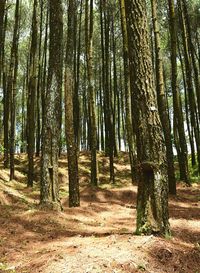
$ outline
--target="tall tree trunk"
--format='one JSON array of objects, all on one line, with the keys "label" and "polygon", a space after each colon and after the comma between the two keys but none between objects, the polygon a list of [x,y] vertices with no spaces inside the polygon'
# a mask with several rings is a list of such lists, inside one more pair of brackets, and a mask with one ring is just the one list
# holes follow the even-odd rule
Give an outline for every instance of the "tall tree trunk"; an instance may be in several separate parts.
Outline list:
[{"label": "tall tree trunk", "polygon": [[[7,72],[7,67],[4,63],[3,68],[3,109],[3,116],[4,134],[4,168],[8,168],[9,166],[9,125],[10,107],[10,98],[7,86],[8,81],[7,80],[8,73]],[[4,27],[4,32],[3,36],[4,36],[3,40],[5,40],[6,31],[7,25],[7,13],[5,14]],[[3,46],[2,51],[3,49],[2,56],[3,58],[5,54],[5,49]]]},{"label": "tall tree trunk", "polygon": [[[185,22],[186,27],[187,31],[188,49],[190,53],[192,66],[193,67],[194,75],[194,81],[196,92],[197,103],[198,113],[198,117],[200,123],[200,86],[199,73],[196,61],[195,51],[195,47],[192,40],[192,32],[191,28],[190,19],[188,12],[188,2],[185,1],[187,0],[182,0],[183,4],[183,11]],[[200,160],[200,156],[199,154],[199,158]],[[198,33],[198,31],[195,32]],[[200,171],[200,166],[199,169]]]},{"label": "tall tree trunk", "polygon": [[112,34],[112,42],[113,60],[113,97],[112,102],[113,100],[112,106],[113,104],[112,111],[113,127],[112,132],[113,130],[113,140],[114,148],[113,146],[114,152],[114,156],[116,157],[118,156],[118,152],[116,138],[116,117],[117,103],[118,88],[117,69],[117,63],[116,50],[116,46],[115,27],[115,16],[113,11],[112,18],[112,26],[111,30]]},{"label": "tall tree trunk", "polygon": [[108,153],[108,129],[107,114],[108,116],[106,109],[105,92],[106,94],[105,88],[106,90],[106,85],[105,80],[106,82],[105,61],[105,46],[104,41],[105,43],[104,34],[104,26],[105,26],[104,22],[105,18],[104,14],[105,15],[104,9],[105,9],[104,5],[103,0],[100,0],[99,9],[100,7],[100,19],[101,37],[101,62],[102,70],[101,68],[102,80],[102,102],[103,116],[105,127],[105,135],[103,138],[102,145],[104,151],[105,149],[106,156]]},{"label": "tall tree trunk", "polygon": [[[87,64],[88,88],[89,104],[90,126],[90,137],[91,159],[91,184],[97,186],[98,182],[97,158],[97,135],[96,116],[95,95],[94,85],[93,72],[93,18],[93,0],[90,0],[90,11],[89,13],[88,4],[88,0],[86,0],[85,13],[85,18],[86,16],[85,23],[86,52]],[[90,15],[88,21],[88,14]]]},{"label": "tall tree trunk", "polygon": [[193,128],[191,128],[191,125],[189,111],[189,104],[188,99],[187,86],[186,81],[185,70],[183,62],[183,59],[180,50],[180,46],[178,46],[179,52],[179,58],[181,63],[181,67],[183,80],[184,89],[185,101],[185,112],[187,127],[189,139],[191,152],[191,161],[193,168],[196,164],[196,161],[195,148],[193,132]]},{"label": "tall tree trunk", "polygon": [[37,117],[36,136],[36,156],[39,157],[41,148],[41,100],[42,82],[42,44],[43,26],[43,19],[44,1],[42,0],[40,0],[40,14],[39,39],[38,59],[38,72],[37,91],[37,100],[36,104],[37,108]]},{"label": "tall tree trunk", "polygon": [[25,71],[25,76],[23,80],[23,84],[21,100],[22,113],[21,116],[21,140],[20,153],[24,153],[25,151],[25,119],[26,121],[25,116],[25,102],[26,80],[26,73]]},{"label": "tall tree trunk", "polygon": [[[191,44],[191,40],[192,39],[188,38],[188,34],[186,28],[185,14],[184,15],[183,9],[182,0],[178,0],[180,16],[182,32],[182,36],[184,51],[184,57],[186,73],[186,81],[188,96],[189,105],[191,120],[191,124],[193,131],[194,129],[194,135],[197,149],[198,169],[200,174],[200,137],[199,124],[197,116],[197,108],[192,79],[193,79],[192,66],[192,62],[195,66],[195,60],[193,60],[194,58],[193,53],[190,51],[194,51]],[[198,94],[200,85],[199,87],[198,75],[196,75],[196,66],[194,72],[196,87],[197,94]],[[184,8],[186,14],[187,12],[188,11],[184,3]],[[191,60],[190,56],[193,56]]]},{"label": "tall tree trunk", "polygon": [[74,111],[74,125],[76,140],[77,146],[78,152],[79,150],[80,144],[81,130],[80,121],[81,115],[80,110],[81,112],[80,105],[79,95],[80,79],[80,62],[81,50],[82,42],[81,44],[82,22],[83,4],[83,0],[81,0],[80,5],[80,10],[78,26],[79,26],[78,35],[78,39],[77,54],[76,59],[77,57],[76,66],[76,76],[75,83],[74,102],[74,106],[75,104]]},{"label": "tall tree trunk", "polygon": [[172,143],[171,136],[171,127],[168,114],[167,101],[165,100],[167,100],[164,88],[164,84],[163,67],[161,51],[160,37],[158,21],[157,14],[157,0],[151,0],[152,10],[152,17],[154,34],[155,46],[155,55],[156,77],[156,87],[159,113],[163,129],[165,140],[167,160],[168,169],[168,173],[169,191],[172,194],[176,194],[176,184],[174,164],[173,153]]},{"label": "tall tree trunk", "polygon": [[128,38],[127,34],[126,17],[125,4],[125,0],[120,0],[121,16],[122,33],[123,37],[124,65],[124,72],[125,92],[125,99],[126,119],[126,126],[127,138],[129,149],[129,154],[131,169],[132,177],[132,181],[133,183],[136,179],[136,173],[135,169],[136,159],[136,155],[134,147],[134,143],[133,134],[134,133],[131,115],[132,112],[131,107],[131,96],[130,75],[129,63],[128,54]]},{"label": "tall tree trunk", "polygon": [[110,50],[109,52],[110,46],[110,27],[111,19],[108,0],[107,2],[106,0],[103,5],[104,19],[104,45],[105,51],[104,55],[105,61],[104,67],[105,79],[104,93],[105,92],[104,96],[105,112],[104,111],[105,119],[105,124],[106,124],[105,128],[107,132],[105,132],[107,141],[106,142],[106,152],[109,156],[110,172],[110,181],[114,183],[115,178],[114,167],[114,144],[115,142],[113,128],[112,107],[112,98],[111,100],[112,94],[109,78],[110,74]]},{"label": "tall tree trunk", "polygon": [[9,93],[10,99],[10,107],[11,105],[10,112],[10,119],[11,123],[10,132],[10,180],[14,180],[14,164],[15,144],[15,133],[16,113],[16,86],[17,82],[18,62],[18,51],[19,31],[19,0],[16,0],[15,16],[15,20],[13,38],[11,50],[10,66],[9,70],[9,74],[7,88],[8,88],[7,92]]},{"label": "tall tree trunk", "polygon": [[27,138],[28,166],[28,181],[27,185],[28,187],[32,187],[33,186],[34,174],[34,163],[35,141],[35,129],[36,125],[35,112],[35,101],[36,95],[37,81],[36,76],[37,78],[37,48],[38,43],[37,30],[38,32],[37,25],[37,7],[38,3],[37,0],[34,0],[33,9],[32,25],[32,29],[30,54],[30,63],[29,61],[30,68],[29,77],[28,94],[27,115]]},{"label": "tall tree trunk", "polygon": [[171,49],[171,82],[173,98],[174,120],[174,125],[177,129],[178,133],[178,137],[180,144],[180,153],[179,162],[180,176],[183,181],[187,184],[189,185],[190,184],[189,177],[188,165],[187,150],[187,146],[185,134],[184,129],[183,115],[182,111],[181,100],[179,92],[177,86],[177,43],[176,22],[174,0],[168,0],[169,10],[169,25],[170,29]]},{"label": "tall tree trunk", "polygon": [[137,210],[137,233],[156,233],[169,234],[168,207],[168,182],[167,175],[166,154],[161,123],[159,117],[153,78],[153,71],[151,59],[151,55],[147,22],[146,3],[144,0],[127,0],[125,4],[127,16],[129,47],[129,54],[131,73],[131,82],[134,91],[132,104],[134,113],[134,119],[136,131],[138,166],[138,187]]},{"label": "tall tree trunk", "polygon": [[45,116],[45,97],[47,86],[46,87],[47,77],[47,63],[48,57],[47,55],[48,51],[47,46],[48,48],[48,38],[49,34],[48,31],[49,13],[48,8],[46,14],[46,19],[45,26],[46,24],[45,30],[44,45],[42,61],[42,78],[41,89],[44,91],[42,92],[41,93],[42,114],[42,130],[41,135],[43,135],[43,127]]},{"label": "tall tree trunk", "polygon": [[47,88],[44,99],[43,125],[42,146],[41,182],[41,191],[40,197],[41,205],[49,207],[51,209],[60,209],[61,207],[59,196],[58,173],[58,159],[60,139],[61,109],[62,74],[63,62],[63,19],[62,0],[49,0],[49,9],[50,15],[49,24],[50,30],[49,53],[48,75],[47,82]]},{"label": "tall tree trunk", "polygon": [[2,55],[3,51],[5,38],[4,35],[4,20],[5,10],[6,0],[2,0],[1,2],[0,0],[0,87],[1,85],[2,74],[3,58],[3,53]]},{"label": "tall tree trunk", "polygon": [[75,54],[74,49],[74,35],[75,29],[74,18],[76,11],[76,5],[75,1],[70,1],[68,9],[68,21],[67,44],[66,50],[65,71],[65,128],[67,147],[68,165],[69,187],[69,207],[76,207],[80,205],[79,187],[78,166],[78,157],[77,155],[78,151],[77,147],[77,143],[75,139],[74,122],[74,114],[73,116],[74,110],[73,99],[75,83],[74,78],[75,80],[75,76],[73,73],[73,54]]}]

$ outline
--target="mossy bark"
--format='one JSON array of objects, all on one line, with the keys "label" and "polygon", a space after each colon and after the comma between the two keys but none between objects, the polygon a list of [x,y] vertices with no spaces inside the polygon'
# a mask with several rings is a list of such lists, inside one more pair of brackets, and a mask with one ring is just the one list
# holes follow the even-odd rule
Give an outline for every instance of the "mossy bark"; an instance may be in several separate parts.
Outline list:
[{"label": "mossy bark", "polygon": [[168,208],[168,183],[167,174],[166,153],[162,128],[159,116],[155,88],[153,80],[153,71],[151,59],[151,53],[149,45],[149,39],[147,22],[146,5],[145,1],[127,0],[126,6],[129,46],[129,55],[131,74],[132,96],[132,104],[134,116],[134,121],[136,133],[138,168],[137,166],[138,184],[137,211],[137,228],[136,232],[140,234],[143,233],[147,234],[154,233],[166,234],[169,233]]}]

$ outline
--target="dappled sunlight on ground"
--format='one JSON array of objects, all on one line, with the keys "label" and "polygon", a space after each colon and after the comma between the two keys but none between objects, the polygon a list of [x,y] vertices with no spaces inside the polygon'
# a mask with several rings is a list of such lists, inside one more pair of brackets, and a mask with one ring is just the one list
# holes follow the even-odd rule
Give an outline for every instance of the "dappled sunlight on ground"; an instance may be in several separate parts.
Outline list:
[{"label": "dappled sunlight on ground", "polygon": [[[33,189],[26,188],[26,159],[22,156],[18,158],[17,164],[16,180],[9,182],[9,170],[0,170],[0,272],[35,273],[39,272],[46,273],[109,273],[118,272],[181,273],[197,273],[200,267],[200,185],[197,184],[190,188],[179,186],[177,197],[170,196],[170,222],[172,233],[172,238],[165,238],[150,236],[138,236],[134,235],[136,219],[136,204],[137,186],[131,184],[130,168],[127,164],[127,153],[115,160],[116,184],[108,184],[109,177],[106,158],[101,154],[99,156],[100,184],[98,188],[93,188],[88,184],[89,178],[89,160],[88,153],[84,153],[79,156],[80,169],[81,208],[68,208],[67,172],[66,156],[62,155],[59,170],[59,178],[61,191],[60,195],[63,207],[63,212],[40,211],[38,206],[39,202],[39,183],[36,178]],[[39,159],[37,159],[37,169],[39,165]]]}]

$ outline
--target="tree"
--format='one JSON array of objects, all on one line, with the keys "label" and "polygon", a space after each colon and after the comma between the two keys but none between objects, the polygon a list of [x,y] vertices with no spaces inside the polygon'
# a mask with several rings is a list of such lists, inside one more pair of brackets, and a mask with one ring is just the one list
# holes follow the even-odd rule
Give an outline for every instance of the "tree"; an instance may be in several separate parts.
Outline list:
[{"label": "tree", "polygon": [[44,111],[42,143],[42,153],[41,176],[41,192],[40,197],[41,205],[46,206],[52,209],[53,208],[60,209],[61,205],[59,200],[58,177],[58,156],[59,152],[61,115],[60,113],[61,109],[62,74],[63,62],[63,19],[62,0],[49,0],[49,14],[50,12],[49,25],[50,30],[49,51],[48,76],[47,81],[47,88],[44,99]]},{"label": "tree", "polygon": [[129,149],[129,156],[130,160],[132,177],[132,181],[136,180],[135,171],[136,157],[134,147],[133,131],[134,133],[131,115],[132,114],[131,103],[131,95],[130,76],[130,72],[128,54],[128,38],[127,34],[126,17],[125,6],[125,2],[124,0],[120,0],[121,15],[121,19],[122,31],[123,38],[124,64],[124,69],[125,89],[125,95],[126,107],[125,105],[126,111],[126,124],[127,138]]},{"label": "tree", "polygon": [[169,10],[169,27],[170,31],[171,59],[171,85],[173,97],[174,120],[174,129],[175,143],[177,150],[179,162],[180,176],[180,177],[186,184],[190,185],[188,168],[187,149],[187,145],[185,136],[184,127],[182,108],[182,104],[179,91],[177,85],[177,41],[176,24],[176,20],[174,0],[168,0]]},{"label": "tree", "polygon": [[80,205],[79,187],[78,164],[78,159],[77,152],[78,154],[77,144],[75,140],[74,123],[74,114],[73,116],[74,111],[73,100],[74,89],[75,85],[74,84],[73,65],[74,43],[74,33],[75,31],[74,18],[76,10],[76,1],[70,1],[68,8],[68,20],[67,43],[66,49],[65,70],[65,130],[67,146],[68,165],[69,187],[69,207],[76,207]]},{"label": "tree", "polygon": [[165,234],[169,233],[168,208],[168,183],[167,176],[166,155],[161,123],[159,118],[158,109],[156,98],[156,94],[153,79],[153,73],[151,59],[151,54],[149,44],[149,38],[147,22],[147,13],[146,5],[144,0],[127,0],[125,4],[126,9],[128,30],[129,50],[129,54],[131,74],[131,84],[133,89],[132,99],[133,97],[132,105],[134,113],[134,119],[136,131],[137,152],[138,162],[138,187],[137,210],[137,233],[161,233]]},{"label": "tree", "polygon": [[197,102],[199,101],[199,97],[198,93],[199,93],[200,86],[198,78],[198,70],[196,66],[196,62],[194,54],[194,49],[191,38],[191,32],[190,28],[186,2],[184,1],[178,1],[180,17],[182,32],[182,36],[184,52],[184,56],[186,75],[186,84],[188,96],[189,105],[191,120],[191,126],[193,131],[197,149],[198,169],[200,174],[200,135],[198,118],[198,114],[196,102],[195,94],[193,86],[192,66],[193,64],[194,71],[194,75],[195,81]]},{"label": "tree", "polygon": [[33,8],[32,29],[31,42],[30,55],[30,59],[29,63],[30,67],[29,78],[28,92],[27,119],[27,141],[28,147],[27,145],[28,159],[28,181],[27,185],[31,187],[33,186],[34,172],[34,163],[35,141],[35,123],[36,125],[35,118],[35,100],[36,96],[37,78],[36,80],[37,74],[37,43],[38,45],[37,33],[38,29],[37,28],[37,0],[34,0]]},{"label": "tree", "polygon": [[3,32],[4,34],[4,20],[5,8],[6,0],[2,0],[0,3],[0,85],[1,83],[2,67],[3,63],[2,62],[3,58],[2,53],[3,53],[4,41],[4,37]]},{"label": "tree", "polygon": [[14,180],[14,164],[15,144],[15,138],[16,110],[16,86],[17,82],[18,64],[18,51],[19,31],[19,18],[20,4],[19,0],[16,0],[15,17],[15,21],[14,28],[12,45],[11,50],[10,63],[8,80],[7,87],[7,93],[10,99],[10,151],[10,180]]},{"label": "tree", "polygon": [[90,138],[91,160],[91,184],[97,186],[98,182],[97,155],[97,131],[96,120],[95,93],[94,89],[93,68],[93,58],[92,54],[93,46],[93,0],[90,0],[90,13],[89,11],[88,4],[88,0],[86,0],[85,5],[85,39],[86,53],[87,67],[88,87],[89,107],[90,129]]},{"label": "tree", "polygon": [[176,194],[176,184],[174,164],[173,156],[173,152],[171,136],[171,127],[169,119],[167,103],[167,98],[165,92],[164,85],[163,66],[161,50],[160,38],[160,34],[158,21],[157,14],[157,0],[151,0],[152,12],[152,17],[154,34],[155,46],[155,57],[156,79],[156,86],[158,106],[159,113],[163,129],[165,140],[167,160],[168,171],[169,191],[170,193],[175,194]]}]

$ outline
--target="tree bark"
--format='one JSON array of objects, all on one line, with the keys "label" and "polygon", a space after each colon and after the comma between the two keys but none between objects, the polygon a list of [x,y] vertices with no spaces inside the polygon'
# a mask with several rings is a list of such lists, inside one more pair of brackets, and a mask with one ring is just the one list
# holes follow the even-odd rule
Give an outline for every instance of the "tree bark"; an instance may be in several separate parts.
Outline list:
[{"label": "tree bark", "polygon": [[192,42],[190,36],[190,29],[188,26],[188,31],[187,33],[186,25],[187,13],[187,9],[185,1],[180,0],[178,1],[179,7],[179,11],[181,23],[182,32],[182,36],[184,52],[184,56],[186,75],[186,82],[188,97],[189,107],[191,119],[191,124],[193,131],[194,129],[194,134],[197,150],[198,168],[199,174],[200,172],[200,137],[199,124],[197,111],[197,107],[194,89],[193,86],[193,76],[192,65],[193,63],[194,69],[194,77],[196,86],[197,98],[197,103],[198,101],[198,95],[200,87],[198,78],[198,74],[194,57],[193,52],[194,52],[194,48],[192,48]]},{"label": "tree bark", "polygon": [[151,59],[151,55],[147,22],[146,4],[144,0],[127,0],[125,4],[127,17],[129,48],[129,54],[131,74],[131,83],[134,91],[132,95],[133,100],[132,104],[134,115],[134,120],[136,131],[137,152],[138,162],[138,185],[137,208],[137,234],[143,233],[148,234],[154,233],[169,234],[168,207],[168,182],[167,175],[166,154],[162,129],[161,123],[159,118],[158,109],[156,98],[156,93],[153,80],[153,71]]},{"label": "tree bark", "polygon": [[65,130],[67,146],[68,165],[69,187],[69,207],[76,207],[80,205],[79,187],[78,164],[78,158],[77,153],[78,153],[76,137],[74,129],[74,112],[73,97],[75,89],[75,76],[73,73],[73,54],[75,54],[74,49],[74,33],[75,31],[74,18],[76,10],[76,5],[75,1],[70,1],[68,9],[68,21],[67,44],[66,50],[65,71]]},{"label": "tree bark", "polygon": [[158,106],[159,113],[163,129],[165,139],[166,151],[168,171],[169,192],[172,194],[176,194],[176,184],[174,164],[173,152],[171,136],[171,127],[168,114],[167,101],[165,100],[167,100],[164,88],[164,83],[163,68],[161,48],[160,41],[160,35],[157,14],[157,0],[151,0],[152,10],[152,16],[154,36],[155,46],[155,55],[156,77],[156,86]]},{"label": "tree bark", "polygon": [[125,2],[124,0],[120,0],[121,16],[122,33],[123,37],[123,47],[124,59],[123,57],[124,63],[124,72],[125,92],[125,99],[126,119],[126,130],[127,138],[129,149],[129,154],[131,169],[132,178],[132,182],[133,182],[137,179],[136,176],[136,167],[135,169],[136,161],[136,153],[134,147],[134,142],[133,133],[134,133],[131,115],[132,111],[131,106],[131,95],[130,74],[129,64],[128,53],[128,39],[127,32],[126,19]]},{"label": "tree bark", "polygon": [[18,64],[18,51],[19,31],[19,0],[16,0],[15,16],[15,20],[13,38],[11,50],[10,66],[9,70],[9,74],[7,88],[8,88],[7,92],[9,93],[10,99],[10,124],[11,122],[10,131],[10,180],[14,180],[14,164],[15,144],[15,135],[16,115],[16,86],[17,82]]},{"label": "tree bark", "polygon": [[6,0],[1,0],[0,3],[0,87],[1,85],[2,74],[3,58],[3,54],[2,56],[3,51],[5,38],[4,35],[4,20],[5,10]]},{"label": "tree bark", "polygon": [[169,26],[170,30],[171,48],[171,83],[173,98],[174,120],[174,125],[177,129],[179,142],[180,146],[180,153],[179,162],[180,176],[183,181],[187,184],[190,185],[189,176],[188,164],[187,151],[187,146],[185,134],[184,129],[183,116],[182,109],[181,100],[177,85],[177,43],[176,22],[174,0],[168,0],[169,12]]},{"label": "tree bark", "polygon": [[38,3],[37,0],[34,0],[33,8],[32,27],[31,43],[30,54],[30,60],[29,64],[30,68],[29,76],[28,95],[27,116],[27,138],[28,166],[28,179],[27,186],[29,187],[33,187],[34,173],[34,164],[35,142],[35,131],[36,127],[35,110],[35,100],[36,96],[37,80],[37,53],[38,43],[37,30],[38,32],[37,25],[37,7]]},{"label": "tree bark", "polygon": [[[98,171],[97,164],[98,166],[97,159],[97,135],[96,116],[95,95],[94,85],[93,72],[93,57],[92,53],[93,49],[93,0],[90,0],[90,13],[89,11],[88,4],[88,0],[86,0],[85,13],[86,11],[85,20],[85,31],[86,53],[87,65],[88,87],[89,106],[90,124],[90,138],[91,160],[91,184],[95,186],[99,185],[98,184]],[[88,18],[88,14],[90,15]]]},{"label": "tree bark", "polygon": [[44,100],[43,124],[42,147],[41,179],[41,184],[40,201],[42,206],[46,206],[50,209],[60,209],[61,207],[59,196],[58,173],[58,160],[60,139],[61,109],[62,74],[63,62],[63,19],[62,0],[49,0],[49,11],[50,15],[49,22],[50,31],[49,52],[49,60],[48,69],[47,88]]}]

